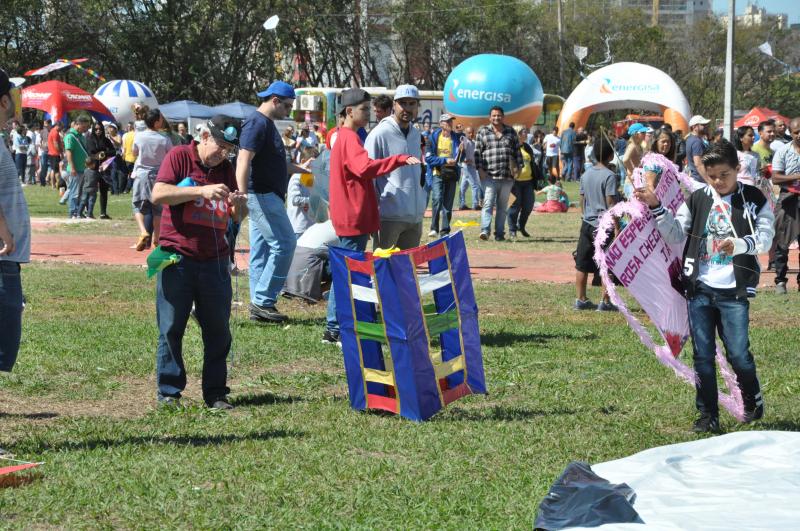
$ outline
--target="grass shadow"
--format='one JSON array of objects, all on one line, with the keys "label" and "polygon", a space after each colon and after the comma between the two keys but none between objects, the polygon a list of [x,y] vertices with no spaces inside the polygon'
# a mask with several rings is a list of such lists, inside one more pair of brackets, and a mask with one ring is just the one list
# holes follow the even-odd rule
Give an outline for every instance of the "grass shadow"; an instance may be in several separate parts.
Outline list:
[{"label": "grass shadow", "polygon": [[532,333],[528,334],[524,333],[502,331],[496,332],[485,332],[481,333],[481,345],[488,347],[502,347],[511,346],[520,343],[524,343],[527,345],[543,345],[555,340],[561,341],[582,339],[587,340],[597,339],[597,334],[578,334],[566,333],[562,334]]},{"label": "grass shadow", "polygon": [[65,441],[61,443],[49,444],[43,443],[32,449],[32,453],[38,453],[46,451],[72,451],[114,448],[120,446],[133,445],[137,446],[168,445],[200,447],[219,445],[244,441],[261,440],[268,440],[287,437],[301,437],[305,436],[304,432],[281,430],[270,430],[239,434],[216,435],[172,436],[132,436],[115,439],[89,439],[82,441]]},{"label": "grass shadow", "polygon": [[778,420],[774,421],[770,421],[766,422],[762,421],[758,423],[759,428],[760,430],[791,431],[800,432],[800,423],[794,421],[782,420]]},{"label": "grass shadow", "polygon": [[31,420],[35,420],[50,419],[55,418],[61,416],[57,413],[51,412],[29,413],[8,413],[0,412],[0,418],[22,419]]},{"label": "grass shadow", "polygon": [[570,415],[574,415],[580,412],[578,410],[566,408],[544,409],[534,409],[522,407],[512,407],[497,406],[487,409],[466,409],[456,408],[448,409],[447,415],[433,417],[443,422],[452,421],[522,421],[537,418]]},{"label": "grass shadow", "polygon": [[233,398],[231,402],[235,406],[259,406],[266,405],[289,404],[306,400],[305,398],[296,396],[288,396],[276,395],[272,393],[264,393],[260,394],[250,394]]}]

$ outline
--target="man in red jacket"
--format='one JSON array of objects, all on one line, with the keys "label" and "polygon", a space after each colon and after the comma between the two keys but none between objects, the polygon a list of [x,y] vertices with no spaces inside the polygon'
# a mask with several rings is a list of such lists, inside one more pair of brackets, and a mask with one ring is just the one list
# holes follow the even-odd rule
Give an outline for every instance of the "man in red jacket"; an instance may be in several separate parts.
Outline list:
[{"label": "man in red jacket", "polygon": [[[380,175],[384,175],[401,166],[420,164],[420,159],[406,155],[398,155],[376,160],[370,159],[357,133],[358,129],[367,125],[370,117],[370,95],[364,90],[355,88],[343,91],[338,109],[340,115],[344,117],[344,125],[338,129],[338,135],[331,151],[330,160],[330,209],[331,220],[342,247],[357,251],[364,251],[371,234],[378,231],[380,227],[377,196],[373,181]],[[333,286],[329,292],[326,329],[323,335],[323,343],[339,344],[339,327],[336,314]]]}]

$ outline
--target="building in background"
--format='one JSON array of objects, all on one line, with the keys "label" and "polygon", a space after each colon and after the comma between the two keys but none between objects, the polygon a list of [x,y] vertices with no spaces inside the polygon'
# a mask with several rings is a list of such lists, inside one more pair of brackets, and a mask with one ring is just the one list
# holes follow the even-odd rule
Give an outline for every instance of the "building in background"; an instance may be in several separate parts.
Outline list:
[{"label": "building in background", "polygon": [[[758,7],[756,4],[748,3],[745,8],[744,14],[736,16],[736,22],[738,26],[749,27],[760,27],[765,26],[774,29],[784,30],[789,29],[788,18],[788,14],[769,14],[765,8]],[[728,21],[728,15],[719,17],[723,24],[727,27]]]}]

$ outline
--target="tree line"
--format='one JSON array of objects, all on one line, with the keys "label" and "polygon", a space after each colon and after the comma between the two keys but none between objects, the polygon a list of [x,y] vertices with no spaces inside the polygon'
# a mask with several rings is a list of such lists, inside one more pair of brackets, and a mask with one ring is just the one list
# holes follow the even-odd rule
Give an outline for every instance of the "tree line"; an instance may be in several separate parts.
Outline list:
[{"label": "tree line", "polygon": [[[149,85],[162,102],[187,99],[213,104],[236,100],[254,103],[255,91],[273,79],[296,80],[298,86],[393,86],[411,81],[422,89],[441,90],[448,73],[462,60],[479,53],[499,53],[515,56],[529,64],[541,79],[545,92],[567,96],[589,70],[583,69],[572,52],[574,44],[589,48],[586,64],[599,63],[606,57],[606,41],[614,62],[629,61],[646,63],[667,72],[683,90],[694,112],[712,117],[722,117],[726,28],[716,19],[701,20],[690,27],[652,27],[649,13],[590,0],[562,0],[562,31],[559,39],[557,2],[525,0],[341,0],[312,1],[290,0],[5,0],[0,5],[0,64],[14,76],[61,58],[89,57],[86,64],[109,79],[137,79]],[[786,75],[782,66],[756,50],[759,44],[769,39],[776,56],[793,65],[800,65],[800,35],[767,27],[736,28],[736,109],[766,105],[790,116],[800,115],[800,75]],[[100,82],[82,72],[64,70],[50,75],[94,92]],[[273,14],[281,18],[276,30],[266,31],[261,24]]]}]

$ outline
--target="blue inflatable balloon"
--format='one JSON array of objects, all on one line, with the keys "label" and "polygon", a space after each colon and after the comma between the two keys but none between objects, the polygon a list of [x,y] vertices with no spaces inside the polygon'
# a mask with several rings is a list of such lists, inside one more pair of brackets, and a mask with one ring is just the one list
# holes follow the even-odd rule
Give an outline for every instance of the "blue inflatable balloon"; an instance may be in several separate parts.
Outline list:
[{"label": "blue inflatable balloon", "polygon": [[520,124],[530,127],[535,123],[541,113],[544,94],[540,80],[533,70],[525,63],[514,57],[492,54],[481,54],[469,58],[458,65],[447,78],[444,88],[444,106],[447,112],[457,117],[458,121],[466,125],[478,125],[487,123],[490,109],[496,105],[503,108],[507,125]]}]

